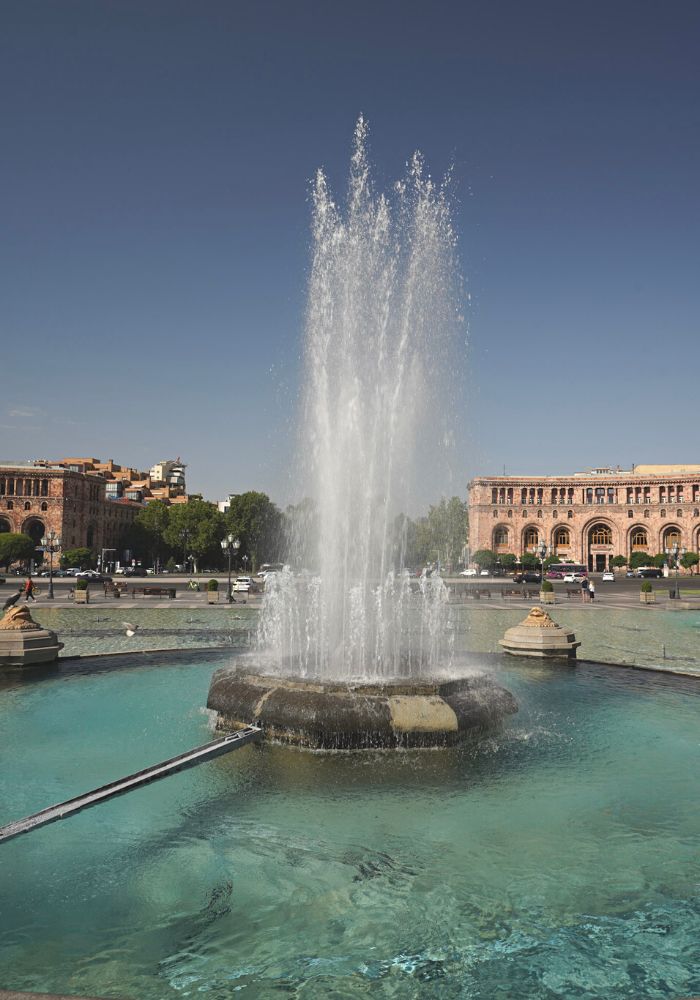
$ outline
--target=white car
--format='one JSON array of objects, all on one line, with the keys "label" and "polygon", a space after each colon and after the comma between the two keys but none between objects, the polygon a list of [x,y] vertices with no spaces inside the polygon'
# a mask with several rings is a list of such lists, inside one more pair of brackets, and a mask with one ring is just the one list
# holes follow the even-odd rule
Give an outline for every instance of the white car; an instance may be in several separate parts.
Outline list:
[{"label": "white car", "polygon": [[490,575],[490,571],[487,569],[482,569],[479,575],[482,576],[488,577]]},{"label": "white car", "polygon": [[233,584],[232,591],[235,593],[247,593],[254,592],[256,588],[252,578],[248,577],[238,577]]},{"label": "white car", "polygon": [[612,571],[605,571],[602,575],[602,582],[614,582],[615,576]]},{"label": "white car", "polygon": [[563,583],[579,583],[586,578],[581,574],[574,573],[570,573],[563,576]]},{"label": "white car", "polygon": [[469,568],[461,571],[458,575],[465,577],[473,577],[477,576],[477,570],[473,568]]}]

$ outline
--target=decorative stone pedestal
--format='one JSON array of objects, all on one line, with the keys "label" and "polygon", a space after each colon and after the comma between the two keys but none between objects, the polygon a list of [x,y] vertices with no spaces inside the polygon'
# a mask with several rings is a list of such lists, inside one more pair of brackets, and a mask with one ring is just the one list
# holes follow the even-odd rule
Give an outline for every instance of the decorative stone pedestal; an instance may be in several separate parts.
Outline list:
[{"label": "decorative stone pedestal", "polygon": [[57,658],[63,644],[58,641],[56,633],[50,630],[44,629],[32,619],[27,606],[10,608],[0,622],[0,666],[27,666],[52,662]]},{"label": "decorative stone pedestal", "polygon": [[530,612],[526,619],[518,625],[507,630],[503,639],[498,642],[505,651],[513,655],[543,658],[575,658],[577,649],[580,643],[575,640],[575,633],[567,631],[553,621],[547,612],[536,606]]}]

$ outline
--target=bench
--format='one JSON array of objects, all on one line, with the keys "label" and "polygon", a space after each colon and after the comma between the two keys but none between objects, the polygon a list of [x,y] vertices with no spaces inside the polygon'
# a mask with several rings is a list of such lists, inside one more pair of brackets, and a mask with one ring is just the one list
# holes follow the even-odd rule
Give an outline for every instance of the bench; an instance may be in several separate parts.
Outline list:
[{"label": "bench", "polygon": [[140,594],[145,597],[150,596],[167,597],[170,599],[175,599],[176,595],[176,587],[132,587],[132,596],[135,597]]},{"label": "bench", "polygon": [[566,593],[568,599],[572,598],[583,598],[583,592],[582,588],[578,587],[579,588],[567,588]]},{"label": "bench", "polygon": [[124,582],[111,583],[105,582],[104,589],[105,596],[111,595],[116,598],[120,598],[122,594],[128,592],[128,585]]},{"label": "bench", "polygon": [[513,589],[505,588],[501,588],[501,596],[504,598],[518,598],[525,599],[527,595],[527,591],[519,589],[511,588]]}]

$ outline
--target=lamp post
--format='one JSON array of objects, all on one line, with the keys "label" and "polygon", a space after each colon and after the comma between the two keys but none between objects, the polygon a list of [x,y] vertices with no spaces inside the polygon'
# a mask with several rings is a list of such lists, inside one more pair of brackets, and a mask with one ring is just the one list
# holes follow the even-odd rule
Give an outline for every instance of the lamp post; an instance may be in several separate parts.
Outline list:
[{"label": "lamp post", "polygon": [[546,557],[547,553],[547,545],[543,540],[539,545],[537,549],[537,554],[539,555],[541,563],[541,582],[543,582],[545,577],[545,572],[544,561]]},{"label": "lamp post", "polygon": [[241,544],[239,539],[234,537],[233,534],[228,534],[220,543],[223,551],[227,553],[228,557],[228,577],[227,602],[231,604],[232,598],[231,579],[232,559],[233,553],[237,552]]},{"label": "lamp post", "polygon": [[674,599],[680,599],[679,584],[679,571],[680,561],[686,550],[678,545],[676,542],[672,547],[665,550],[668,556],[672,558],[675,562],[675,580]]},{"label": "lamp post", "polygon": [[53,556],[55,552],[59,551],[61,544],[61,539],[54,530],[50,530],[41,540],[44,551],[49,553],[49,582],[47,595],[48,599],[54,599],[53,580]]},{"label": "lamp post", "polygon": [[243,555],[242,559],[244,566],[244,573],[247,573],[247,563],[249,558],[247,554]]}]

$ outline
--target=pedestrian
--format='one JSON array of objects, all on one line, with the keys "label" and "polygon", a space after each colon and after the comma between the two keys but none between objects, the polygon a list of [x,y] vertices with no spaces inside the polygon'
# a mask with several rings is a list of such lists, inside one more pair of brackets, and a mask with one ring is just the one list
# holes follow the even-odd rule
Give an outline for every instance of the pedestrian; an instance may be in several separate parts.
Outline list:
[{"label": "pedestrian", "polygon": [[581,585],[582,601],[585,601],[589,595],[588,586],[588,579],[584,576],[581,581]]},{"label": "pedestrian", "polygon": [[593,580],[590,580],[588,584],[589,600],[593,601],[595,597],[595,588]]},{"label": "pedestrian", "polygon": [[27,603],[30,599],[36,603],[36,599],[34,595],[34,585],[32,580],[29,575],[24,586],[24,594],[25,600]]}]

